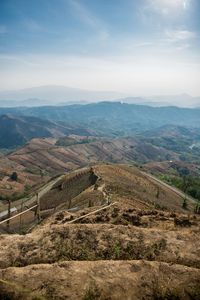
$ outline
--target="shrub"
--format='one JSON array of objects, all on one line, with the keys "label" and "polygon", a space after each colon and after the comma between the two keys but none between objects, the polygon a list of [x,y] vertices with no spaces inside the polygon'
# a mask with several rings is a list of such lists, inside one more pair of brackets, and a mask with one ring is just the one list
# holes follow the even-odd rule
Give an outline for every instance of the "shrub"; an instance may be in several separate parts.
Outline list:
[{"label": "shrub", "polygon": [[10,179],[14,181],[17,181],[18,177],[18,176],[17,172],[13,172],[10,176]]}]

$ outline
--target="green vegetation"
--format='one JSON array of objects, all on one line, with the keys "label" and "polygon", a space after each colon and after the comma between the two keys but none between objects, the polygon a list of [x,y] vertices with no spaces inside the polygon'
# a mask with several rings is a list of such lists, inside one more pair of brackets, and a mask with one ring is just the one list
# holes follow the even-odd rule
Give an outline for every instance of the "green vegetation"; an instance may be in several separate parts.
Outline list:
[{"label": "green vegetation", "polygon": [[13,194],[9,195],[0,195],[0,200],[7,200],[5,201],[10,200],[12,202],[28,196],[30,190],[25,191],[24,193],[20,193],[14,192]]},{"label": "green vegetation", "polygon": [[200,212],[200,200],[198,200],[198,201],[195,208],[195,213],[199,214]]},{"label": "green vegetation", "polygon": [[91,283],[89,287],[86,291],[84,297],[83,295],[83,300],[91,300],[100,299],[101,293],[98,287],[94,281],[92,282]]},{"label": "green vegetation", "polygon": [[183,209],[187,209],[188,203],[187,205],[187,200],[188,199],[184,198],[182,206]]},{"label": "green vegetation", "polygon": [[18,177],[18,176],[17,172],[13,172],[10,176],[10,179],[14,181],[17,181]]},{"label": "green vegetation", "polygon": [[90,137],[81,138],[77,139],[72,137],[63,137],[58,139],[55,145],[60,146],[64,146],[64,147],[80,144],[86,144],[96,141],[96,138]]},{"label": "green vegetation", "polygon": [[[161,174],[163,175],[158,175],[159,179],[181,190],[188,195],[200,201],[200,178],[198,177],[194,177],[190,175],[186,175],[182,177],[180,176]],[[187,205],[184,201],[183,203],[183,207],[187,206]]]}]

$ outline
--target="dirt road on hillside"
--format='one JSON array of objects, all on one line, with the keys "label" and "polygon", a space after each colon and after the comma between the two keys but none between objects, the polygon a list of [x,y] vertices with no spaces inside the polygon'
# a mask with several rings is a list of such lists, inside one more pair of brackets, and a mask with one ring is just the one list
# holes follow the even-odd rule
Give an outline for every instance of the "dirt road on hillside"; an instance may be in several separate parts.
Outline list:
[{"label": "dirt road on hillside", "polygon": [[191,202],[196,203],[196,200],[193,198],[184,193],[180,190],[174,187],[173,187],[166,183],[160,180],[152,175],[148,173],[142,172],[144,175],[157,182],[166,187],[178,195],[186,199],[186,200],[193,201]]}]

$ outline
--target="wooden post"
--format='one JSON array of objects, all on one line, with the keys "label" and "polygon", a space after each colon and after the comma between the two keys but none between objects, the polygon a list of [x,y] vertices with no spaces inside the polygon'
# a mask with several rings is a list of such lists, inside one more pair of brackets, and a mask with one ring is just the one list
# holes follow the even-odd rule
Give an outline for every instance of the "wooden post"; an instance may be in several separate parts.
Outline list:
[{"label": "wooden post", "polygon": [[40,202],[39,193],[36,193],[37,203],[37,215],[38,223],[41,219],[40,210]]},{"label": "wooden post", "polygon": [[71,199],[70,197],[68,205],[68,209],[72,208],[71,207]]},{"label": "wooden post", "polygon": [[88,206],[89,208],[92,207],[92,201],[93,200],[89,199]]},{"label": "wooden post", "polygon": [[[22,215],[20,215],[20,229],[21,231],[22,223]],[[23,210],[23,200],[22,198],[21,205],[21,213]]]},{"label": "wooden post", "polygon": [[[11,216],[11,200],[7,200],[8,202],[8,218],[12,217]],[[11,228],[10,227],[10,220],[8,220],[7,223],[7,229]]]}]

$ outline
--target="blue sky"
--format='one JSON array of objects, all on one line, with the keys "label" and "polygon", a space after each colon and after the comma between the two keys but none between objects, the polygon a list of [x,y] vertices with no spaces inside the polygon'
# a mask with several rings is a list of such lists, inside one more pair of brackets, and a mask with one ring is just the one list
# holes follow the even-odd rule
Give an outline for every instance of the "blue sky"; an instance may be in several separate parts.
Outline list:
[{"label": "blue sky", "polygon": [[125,92],[134,95],[172,94],[185,92],[194,95],[200,95],[200,86],[199,82],[200,74],[200,17],[200,0],[0,0],[0,90],[17,89],[41,85],[53,84],[77,87],[95,90],[113,90]]}]

